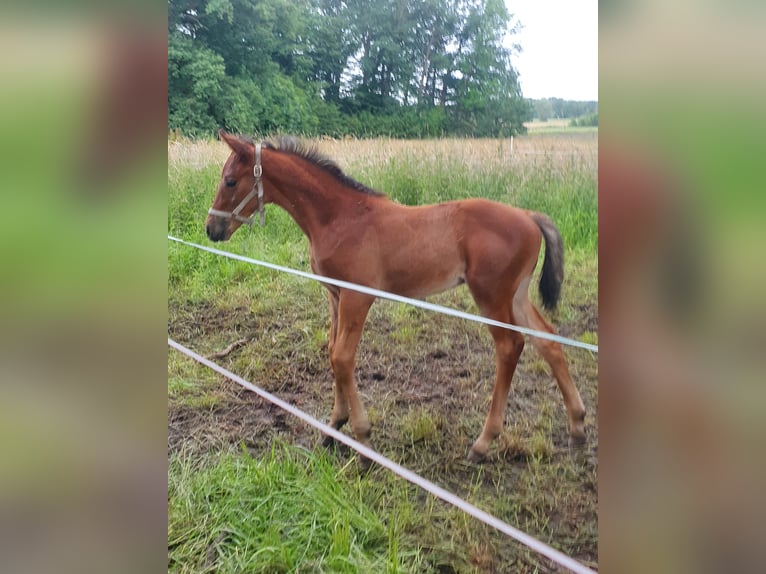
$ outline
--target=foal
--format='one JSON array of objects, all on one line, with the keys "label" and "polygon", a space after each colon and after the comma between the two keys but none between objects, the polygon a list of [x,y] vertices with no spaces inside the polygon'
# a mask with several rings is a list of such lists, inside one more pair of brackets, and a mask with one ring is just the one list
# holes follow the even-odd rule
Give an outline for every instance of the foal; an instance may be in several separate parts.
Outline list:
[{"label": "foal", "polygon": [[[563,275],[563,247],[559,232],[547,216],[479,198],[417,207],[404,206],[346,176],[335,163],[293,139],[282,138],[259,145],[220,131],[220,136],[231,149],[205,226],[211,241],[227,241],[243,222],[250,224],[257,209],[263,218],[263,203],[273,203],[286,210],[309,239],[311,267],[314,273],[420,299],[466,283],[482,315],[493,319],[551,333],[555,331],[528,299],[528,289],[544,237],[547,246],[539,286],[544,306],[552,309],[558,301]],[[334,375],[334,406],[328,423],[338,430],[349,420],[355,439],[369,446],[370,424],[354,378],[355,358],[366,317],[375,297],[326,284],[330,308],[329,356]],[[485,458],[491,441],[500,434],[512,377],[524,345],[524,336],[517,332],[490,325],[496,353],[496,377],[490,408],[481,434],[469,450],[468,458],[475,462]],[[533,337],[534,346],[551,366],[566,406],[571,444],[581,445],[585,442],[584,405],[570,376],[560,343]]]}]

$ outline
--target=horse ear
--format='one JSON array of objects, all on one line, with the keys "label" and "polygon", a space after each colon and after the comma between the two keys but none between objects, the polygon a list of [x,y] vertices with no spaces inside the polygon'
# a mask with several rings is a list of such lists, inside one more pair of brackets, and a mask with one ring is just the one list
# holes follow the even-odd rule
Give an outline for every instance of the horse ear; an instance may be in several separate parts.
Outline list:
[{"label": "horse ear", "polygon": [[254,153],[252,144],[249,143],[233,135],[226,133],[223,129],[219,129],[219,138],[226,142],[230,148],[244,159],[248,159],[252,157]]}]

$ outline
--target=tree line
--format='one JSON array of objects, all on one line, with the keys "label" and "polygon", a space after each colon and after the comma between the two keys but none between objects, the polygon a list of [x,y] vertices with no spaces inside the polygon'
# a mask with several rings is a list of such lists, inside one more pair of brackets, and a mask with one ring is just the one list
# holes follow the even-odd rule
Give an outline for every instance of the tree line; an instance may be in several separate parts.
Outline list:
[{"label": "tree line", "polygon": [[237,133],[258,134],[286,132],[306,135],[420,137],[453,135],[479,137],[507,136],[525,132],[523,123],[534,115],[532,102],[524,100],[511,58],[520,47],[508,42],[520,27],[500,0],[168,0],[168,94],[169,128],[191,136],[206,136],[221,127]]},{"label": "tree line", "polygon": [[566,100],[559,98],[553,97],[531,100],[534,118],[539,120],[546,121],[549,119],[576,119],[582,125],[598,125],[584,122],[592,122],[593,118],[597,118],[598,108],[598,102],[594,101],[580,101]]}]

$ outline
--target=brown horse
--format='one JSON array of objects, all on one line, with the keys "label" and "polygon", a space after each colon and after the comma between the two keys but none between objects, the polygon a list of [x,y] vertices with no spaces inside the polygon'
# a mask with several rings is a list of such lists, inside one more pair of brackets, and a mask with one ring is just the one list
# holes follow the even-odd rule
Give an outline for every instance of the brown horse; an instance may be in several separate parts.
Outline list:
[{"label": "brown horse", "polygon": [[[258,144],[221,132],[220,136],[231,148],[205,227],[211,241],[227,241],[243,222],[252,224],[252,215],[266,203],[274,203],[288,212],[309,239],[311,269],[319,274],[411,297],[425,297],[466,283],[481,313],[489,318],[551,333],[555,331],[528,299],[528,289],[544,236],[547,244],[539,287],[544,307],[555,307],[563,278],[563,247],[558,231],[548,216],[481,199],[473,199],[413,207],[400,205],[345,175],[335,163],[295,140],[286,138]],[[338,430],[348,421],[357,440],[369,445],[370,425],[354,379],[355,358],[366,317],[376,297],[325,284],[329,294],[330,311],[329,356],[334,375],[334,404],[329,424]],[[496,378],[490,408],[482,432],[469,451],[469,460],[483,460],[491,443],[501,432],[512,376],[524,344],[524,336],[517,332],[490,325],[496,352]],[[585,408],[571,377],[559,343],[533,337],[534,346],[551,366],[566,406],[571,444],[583,445]]]}]

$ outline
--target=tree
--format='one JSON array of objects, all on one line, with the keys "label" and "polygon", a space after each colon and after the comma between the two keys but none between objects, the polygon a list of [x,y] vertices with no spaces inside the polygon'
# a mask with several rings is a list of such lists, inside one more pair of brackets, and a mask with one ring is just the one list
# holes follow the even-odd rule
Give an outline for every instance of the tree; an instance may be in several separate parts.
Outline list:
[{"label": "tree", "polygon": [[348,12],[345,8],[345,2],[341,0],[314,0],[314,6],[308,18],[308,25],[306,42],[307,46],[307,51],[312,63],[311,77],[318,85],[320,94],[325,101],[335,104],[339,103],[341,99],[342,82],[343,74],[349,58],[354,52],[354,47],[350,39]]},{"label": "tree", "polygon": [[506,135],[523,131],[523,121],[530,116],[530,106],[522,97],[512,61],[513,50],[505,47],[505,38],[518,30],[501,0],[185,0],[169,0],[169,126],[196,136],[222,126],[235,131],[253,132],[290,131],[309,134],[322,133],[417,137],[425,135]]},{"label": "tree", "polygon": [[168,87],[170,95],[168,105],[169,123],[171,127],[182,127],[184,131],[192,135],[202,135],[216,129],[217,125],[214,103],[221,95],[225,76],[225,67],[223,58],[211,50],[194,45],[189,38],[177,35],[170,35],[168,46]]}]

